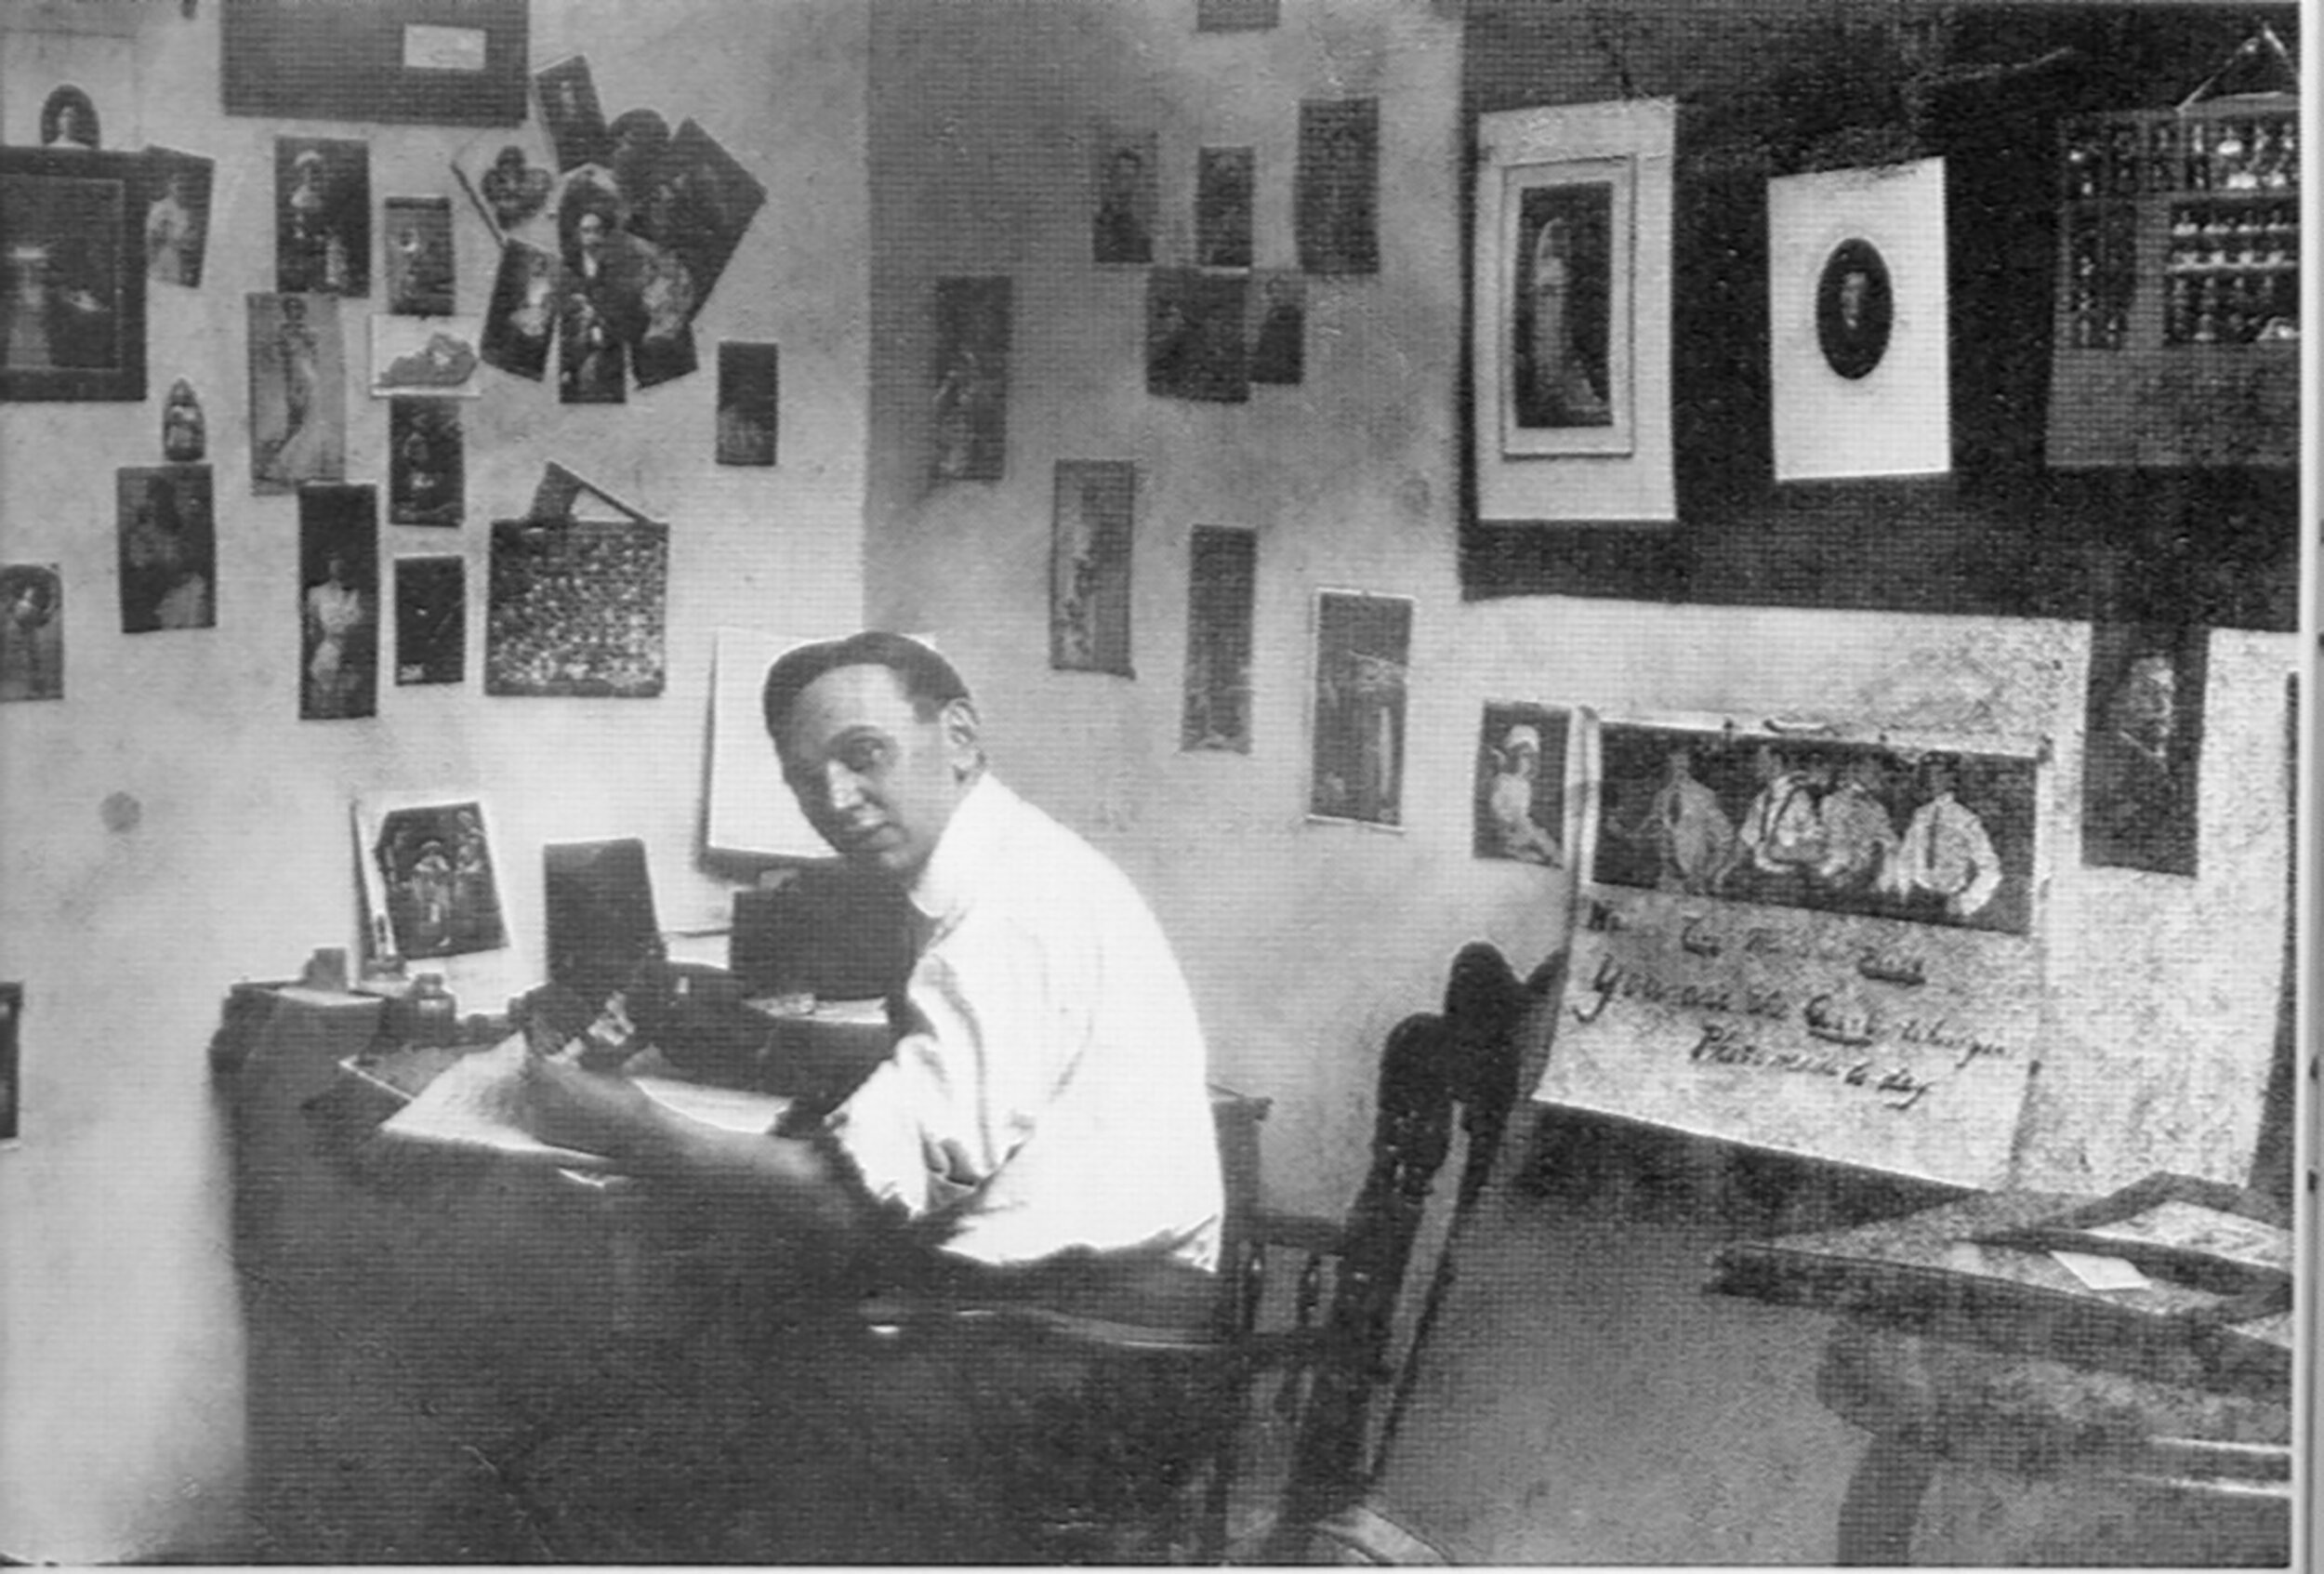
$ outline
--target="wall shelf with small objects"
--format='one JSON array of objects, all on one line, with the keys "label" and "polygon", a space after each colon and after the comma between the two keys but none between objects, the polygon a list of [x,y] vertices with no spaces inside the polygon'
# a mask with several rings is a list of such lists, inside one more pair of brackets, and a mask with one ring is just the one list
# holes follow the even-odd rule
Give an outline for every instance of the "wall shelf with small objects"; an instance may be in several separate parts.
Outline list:
[{"label": "wall shelf with small objects", "polygon": [[2300,161],[2298,99],[2291,93],[2215,99],[2177,109],[2078,117],[2060,126],[2058,152],[2059,245],[2047,457],[2054,468],[2296,466],[2299,458]]}]

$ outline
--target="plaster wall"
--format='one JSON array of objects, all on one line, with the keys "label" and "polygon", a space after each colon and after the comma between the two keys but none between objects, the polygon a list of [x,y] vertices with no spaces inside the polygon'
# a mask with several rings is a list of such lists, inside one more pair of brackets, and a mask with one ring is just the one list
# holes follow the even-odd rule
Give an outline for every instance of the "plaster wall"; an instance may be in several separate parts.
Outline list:
[{"label": "plaster wall", "polygon": [[[1450,955],[1471,938],[1497,942],[1523,973],[1565,940],[1567,875],[1471,855],[1469,813],[1481,706],[1509,700],[1590,704],[1609,714],[1827,715],[1845,726],[2051,740],[2041,1065],[2019,1138],[2023,1182],[2096,1192],[2161,1168],[2239,1179],[2248,1164],[2273,1037],[2283,919],[2285,678],[2299,662],[2293,637],[2223,630],[2212,635],[2198,878],[2082,868],[2078,828],[2087,625],[2026,619],[1698,606],[1550,597],[1464,602],[1455,566],[1462,261],[1459,235],[1460,25],[1452,8],[1369,0],[1286,5],[1273,31],[1197,33],[1182,7],[882,0],[873,20],[874,395],[867,602],[873,621],[937,631],[983,695],[997,769],[1120,857],[1155,901],[1190,971],[1221,1078],[1277,1100],[1269,1128],[1269,1185],[1303,1207],[1340,1207],[1362,1161],[1377,1045],[1395,1019],[1434,1003]],[[1309,280],[1306,380],[1228,404],[1152,398],[1144,389],[1144,271],[1089,260],[1089,149],[1097,124],[1158,132],[1162,168],[1156,263],[1190,262],[1197,149],[1248,144],[1257,150],[1257,265],[1295,267],[1291,193],[1300,100],[1373,96],[1380,100],[1380,271]],[[1306,821],[1313,597],[1327,587],[1415,599],[1402,830]],[[1046,615],[1053,463],[1094,457],[1138,464],[1131,678],[1050,670]],[[997,482],[929,482],[932,280],[1002,273],[1015,281],[1006,474]],[[1251,753],[1179,752],[1190,535],[1195,525],[1247,526],[1259,536]]]},{"label": "plaster wall", "polygon": [[[22,1138],[0,1163],[0,1553],[77,1564],[232,1549],[239,1527],[242,1350],[230,1248],[230,1174],[203,1053],[224,988],[236,978],[290,976],[314,946],[350,944],[359,919],[348,804],[357,792],[413,788],[484,794],[514,945],[502,969],[453,959],[451,982],[468,1009],[491,1009],[543,974],[540,844],[604,836],[642,836],[667,928],[722,924],[731,885],[697,866],[713,628],[843,625],[859,616],[865,416],[864,13],[851,5],[726,0],[534,0],[531,63],[586,54],[609,116],[636,106],[698,120],[768,186],[768,198],[695,324],[704,369],[611,406],[561,406],[554,387],[487,370],[484,396],[466,407],[468,516],[457,531],[394,526],[381,523],[382,554],[457,553],[469,563],[468,679],[457,686],[397,688],[385,660],[376,720],[300,722],[297,499],[251,495],[244,295],[273,290],[273,139],[294,133],[365,140],[373,194],[453,197],[459,311],[482,313],[493,281],[494,244],[453,180],[449,160],[473,129],[228,118],[220,112],[218,7],[141,6],[117,36],[61,40],[0,24],[7,109],[36,105],[58,80],[85,80],[99,102],[108,149],[158,143],[218,161],[203,286],[152,286],[145,403],[0,405],[0,562],[58,564],[64,579],[65,697],[0,707],[0,976],[24,982]],[[481,679],[489,522],[522,515],[546,461],[560,460],[671,524],[666,694],[653,701],[485,698]],[[160,400],[181,375],[204,401],[218,514],[217,628],[124,636],[117,611],[112,469],[160,462]],[[713,465],[716,342],[776,341],[783,367],[781,463],[772,470]],[[375,299],[343,303],[350,377],[348,479],[385,484],[387,407],[360,386]]]}]

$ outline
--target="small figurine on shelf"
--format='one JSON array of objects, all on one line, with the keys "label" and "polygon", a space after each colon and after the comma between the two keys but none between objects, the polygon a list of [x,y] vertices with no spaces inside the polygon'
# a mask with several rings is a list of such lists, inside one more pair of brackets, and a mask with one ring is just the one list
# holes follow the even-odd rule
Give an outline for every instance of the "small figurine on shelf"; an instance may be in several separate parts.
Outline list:
[{"label": "small figurine on shelf", "polygon": [[191,383],[182,377],[175,381],[166,398],[162,417],[163,447],[165,458],[177,464],[201,461],[205,452],[205,420]]},{"label": "small figurine on shelf", "polygon": [[445,985],[443,973],[430,971],[416,973],[406,1003],[411,1042],[427,1045],[449,1045],[458,1041],[460,1024],[456,999]]}]

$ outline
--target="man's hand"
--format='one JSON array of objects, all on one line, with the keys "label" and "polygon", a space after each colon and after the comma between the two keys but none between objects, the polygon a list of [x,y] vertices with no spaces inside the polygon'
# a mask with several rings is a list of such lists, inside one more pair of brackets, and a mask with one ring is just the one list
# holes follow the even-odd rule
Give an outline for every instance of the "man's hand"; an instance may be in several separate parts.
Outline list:
[{"label": "man's hand", "polygon": [[528,1050],[525,1061],[525,1082],[534,1131],[544,1140],[627,1162],[651,1154],[661,1127],[659,1106],[628,1078],[590,1071],[574,1062]]}]

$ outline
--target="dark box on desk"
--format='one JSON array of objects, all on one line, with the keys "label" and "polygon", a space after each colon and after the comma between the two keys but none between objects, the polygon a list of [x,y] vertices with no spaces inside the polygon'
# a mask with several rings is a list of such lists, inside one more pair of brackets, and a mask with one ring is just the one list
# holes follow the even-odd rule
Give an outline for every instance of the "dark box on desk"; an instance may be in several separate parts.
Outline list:
[{"label": "dark box on desk", "polygon": [[801,867],[778,886],[735,893],[728,965],[751,995],[811,995],[821,1000],[882,999],[902,989],[913,959],[908,899],[891,884],[836,863]]}]

